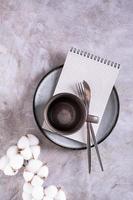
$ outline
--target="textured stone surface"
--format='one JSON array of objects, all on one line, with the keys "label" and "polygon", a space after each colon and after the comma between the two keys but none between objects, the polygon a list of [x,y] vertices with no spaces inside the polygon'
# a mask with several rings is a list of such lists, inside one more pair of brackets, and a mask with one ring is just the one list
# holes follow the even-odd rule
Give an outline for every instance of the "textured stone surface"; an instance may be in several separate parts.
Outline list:
[{"label": "textured stone surface", "polygon": [[[42,149],[41,158],[48,163],[50,170],[50,178],[46,181],[46,185],[53,183],[62,186],[67,194],[68,200],[129,200],[133,199],[133,125],[132,121],[133,115],[133,92],[132,88],[133,82],[133,69],[132,65],[133,61],[133,2],[128,0],[127,1],[113,0],[95,0],[91,1],[83,0],[63,0],[4,0],[0,0],[0,148],[0,157],[4,154],[9,146],[15,143],[20,136],[28,132],[38,135],[41,141]],[[93,163],[93,171],[91,175],[87,175],[86,151],[74,151],[64,149],[53,144],[42,136],[35,123],[32,111],[32,100],[35,89],[39,80],[47,71],[64,62],[67,51],[72,45],[81,48],[86,49],[93,53],[106,57],[121,63],[122,69],[116,84],[119,93],[121,105],[121,110],[119,120],[116,127],[111,135],[99,146],[102,157],[105,170],[103,174],[99,167],[94,148],[92,153]],[[23,180],[21,173],[14,177],[6,177],[0,171],[0,199],[9,200],[21,200]]]}]

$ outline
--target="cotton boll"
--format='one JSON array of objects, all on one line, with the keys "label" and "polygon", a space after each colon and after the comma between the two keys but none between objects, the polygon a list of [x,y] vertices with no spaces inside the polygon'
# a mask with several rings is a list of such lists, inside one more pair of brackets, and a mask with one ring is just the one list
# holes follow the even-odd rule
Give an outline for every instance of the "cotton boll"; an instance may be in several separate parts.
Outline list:
[{"label": "cotton boll", "polygon": [[4,170],[4,169],[8,163],[9,161],[9,159],[7,155],[6,155],[0,158],[0,170]]},{"label": "cotton boll", "polygon": [[31,148],[31,153],[32,151],[33,157],[34,159],[38,159],[40,152],[40,146],[38,145],[33,146],[29,147]]},{"label": "cotton boll", "polygon": [[18,170],[13,170],[9,164],[5,167],[4,172],[4,174],[8,176],[13,176],[17,174],[18,172]]},{"label": "cotton boll", "polygon": [[35,173],[36,172],[42,167],[43,163],[39,160],[37,160],[31,159],[28,164],[26,168],[28,171]]},{"label": "cotton boll", "polygon": [[31,183],[33,186],[38,186],[36,185],[42,186],[43,184],[43,179],[41,178],[37,175],[35,175],[32,180]]},{"label": "cotton boll", "polygon": [[7,155],[11,160],[12,156],[13,158],[15,154],[16,155],[18,153],[18,149],[17,145],[16,145],[9,147],[9,149],[7,151]]},{"label": "cotton boll", "polygon": [[22,156],[18,154],[19,155],[15,155],[15,156],[11,158],[10,162],[10,166],[14,169],[17,170],[21,168],[23,166],[24,160]]},{"label": "cotton boll", "polygon": [[45,195],[49,197],[54,198],[56,195],[58,191],[57,187],[53,185],[51,185],[46,188],[44,190]]},{"label": "cotton boll", "polygon": [[47,178],[49,173],[49,169],[48,169],[47,165],[42,166],[39,170],[38,173],[38,175],[42,178]]},{"label": "cotton boll", "polygon": [[31,194],[32,192],[33,187],[32,186],[30,183],[24,183],[23,190],[25,193]]},{"label": "cotton boll", "polygon": [[23,192],[22,197],[23,200],[31,200],[32,199],[32,195],[25,192]]},{"label": "cotton boll", "polygon": [[22,136],[19,140],[17,144],[18,148],[20,149],[24,149],[28,147],[29,147],[29,140],[26,136]]},{"label": "cotton boll", "polygon": [[38,139],[35,135],[29,134],[27,134],[27,138],[28,136],[30,146],[37,145],[39,144],[39,140]]},{"label": "cotton boll", "polygon": [[42,200],[44,195],[43,189],[44,188],[40,186],[37,186],[33,187],[32,193],[32,197],[37,200]]},{"label": "cotton boll", "polygon": [[55,200],[53,198],[46,196],[44,196],[43,200]]},{"label": "cotton boll", "polygon": [[25,149],[21,151],[21,154],[25,160],[30,160],[32,157],[32,153],[30,148],[28,147],[29,148],[25,148]]},{"label": "cotton boll", "polygon": [[30,172],[25,170],[23,174],[23,176],[26,182],[27,182],[31,181],[34,175],[34,173]]},{"label": "cotton boll", "polygon": [[66,196],[64,191],[61,189],[59,189],[54,199],[55,200],[66,200]]}]

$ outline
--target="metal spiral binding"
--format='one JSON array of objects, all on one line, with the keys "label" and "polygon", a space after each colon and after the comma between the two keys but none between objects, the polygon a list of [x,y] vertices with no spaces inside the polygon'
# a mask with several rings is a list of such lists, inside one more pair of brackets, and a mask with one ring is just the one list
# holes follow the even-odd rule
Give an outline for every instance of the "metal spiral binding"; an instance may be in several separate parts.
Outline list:
[{"label": "metal spiral binding", "polygon": [[105,59],[95,55],[85,51],[72,47],[70,50],[70,52],[72,52],[88,58],[92,59],[96,61],[110,66],[118,69],[120,68],[120,64],[118,63],[116,63],[112,61]]}]

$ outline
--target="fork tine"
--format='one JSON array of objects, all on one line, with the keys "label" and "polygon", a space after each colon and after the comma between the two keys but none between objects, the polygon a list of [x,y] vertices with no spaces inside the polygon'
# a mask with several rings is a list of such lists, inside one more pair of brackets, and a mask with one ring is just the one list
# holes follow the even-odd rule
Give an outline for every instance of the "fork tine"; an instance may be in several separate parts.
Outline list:
[{"label": "fork tine", "polygon": [[81,98],[80,90],[79,85],[79,83],[77,83],[76,86],[79,97]]},{"label": "fork tine", "polygon": [[84,99],[84,90],[82,84],[83,83],[80,83],[80,87],[82,95],[83,101]]},{"label": "fork tine", "polygon": [[83,92],[83,90],[82,83],[80,81],[80,89],[83,97],[84,90]]},{"label": "fork tine", "polygon": [[78,83],[78,87],[80,96],[83,101],[83,95],[81,87],[81,83]]},{"label": "fork tine", "polygon": [[84,103],[86,106],[86,100],[84,91],[84,87],[82,83],[80,83],[80,86],[83,98]]},{"label": "fork tine", "polygon": [[78,82],[76,86],[77,88],[79,97],[81,98],[85,105],[86,105],[86,100],[84,92],[84,87],[82,83],[80,81],[79,84]]}]

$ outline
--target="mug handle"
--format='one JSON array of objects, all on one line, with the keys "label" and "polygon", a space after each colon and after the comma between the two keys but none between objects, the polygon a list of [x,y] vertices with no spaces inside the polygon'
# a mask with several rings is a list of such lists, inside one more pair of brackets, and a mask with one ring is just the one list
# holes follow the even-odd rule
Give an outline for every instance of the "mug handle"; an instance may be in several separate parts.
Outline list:
[{"label": "mug handle", "polygon": [[97,116],[92,115],[88,114],[87,117],[86,121],[88,122],[97,124],[99,121],[99,117]]}]

